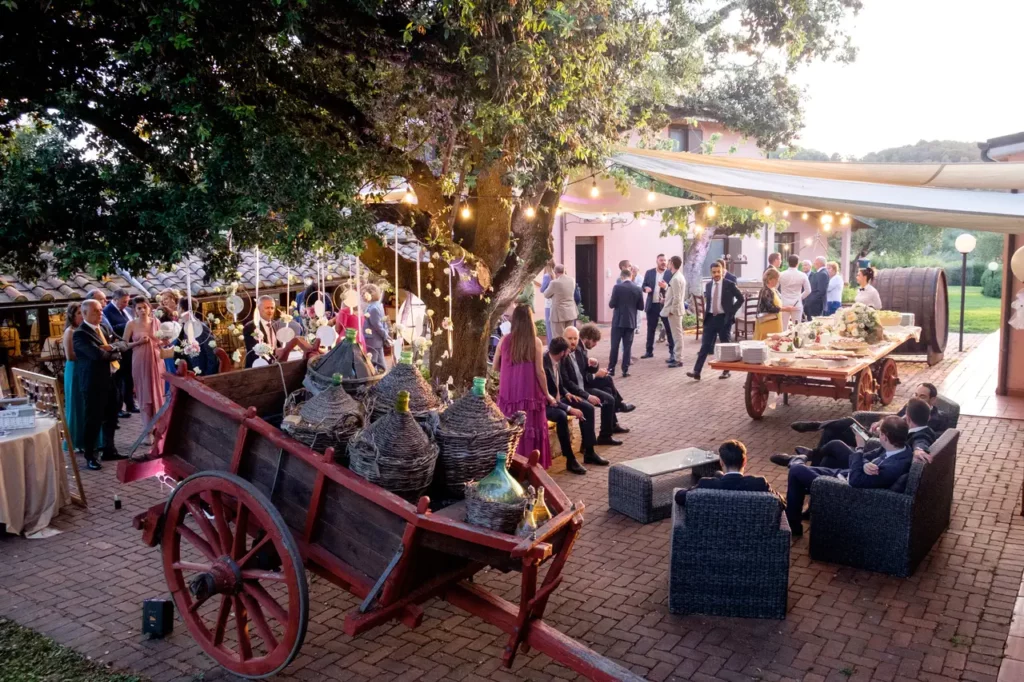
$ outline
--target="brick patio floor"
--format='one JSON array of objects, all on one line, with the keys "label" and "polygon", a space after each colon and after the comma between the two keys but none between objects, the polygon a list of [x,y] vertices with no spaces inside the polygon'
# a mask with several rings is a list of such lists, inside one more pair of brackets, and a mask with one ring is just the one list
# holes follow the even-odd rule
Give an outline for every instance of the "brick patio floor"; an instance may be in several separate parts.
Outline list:
[{"label": "brick patio floor", "polygon": [[[806,536],[792,547],[789,615],[783,622],[673,616],[666,611],[670,520],[644,526],[607,510],[607,471],[593,467],[585,478],[565,474],[561,459],[553,467],[556,479],[573,499],[582,498],[587,506],[585,527],[562,585],[549,606],[549,623],[652,680],[739,681],[755,680],[941,682],[956,680],[996,682],[1024,565],[1024,520],[1016,515],[1023,473],[1017,464],[1024,449],[1024,422],[964,417],[952,525],[912,578],[903,580],[809,560]],[[41,541],[8,536],[0,539],[0,613],[99,660],[137,671],[155,680],[230,678],[201,653],[178,620],[170,638],[152,642],[140,636],[141,600],[167,594],[157,550],[143,546],[130,518],[167,495],[153,479],[120,487],[110,466],[100,472],[83,471],[91,506],[88,511],[70,507],[53,522],[64,533]],[[423,624],[414,631],[399,625],[383,626],[353,640],[340,631],[342,615],[358,604],[351,596],[314,577],[311,582],[311,620],[303,651],[282,677],[300,680],[533,680],[574,679],[574,674],[540,654],[519,655],[512,672],[499,667],[504,634],[442,601],[429,602]],[[742,376],[720,382],[710,370],[699,384],[663,366],[664,346],[657,347],[658,357],[638,363],[631,378],[617,380],[622,392],[639,408],[621,421],[634,429],[622,447],[602,449],[605,456],[617,462],[689,445],[713,446],[729,436],[742,439],[751,451],[750,472],[767,476],[777,489],[785,489],[785,471],[767,462],[770,453],[812,440],[787,428],[792,419],[826,419],[848,413],[848,404],[799,396],[755,423],[743,409]],[[940,383],[963,356],[951,352],[940,366],[900,363],[903,380],[894,408],[905,400],[916,380]],[[487,572],[478,581],[512,599],[518,590],[514,577]],[[119,431],[122,448],[138,426],[136,416]],[[696,349],[691,337],[684,356],[691,362]],[[124,500],[122,511],[112,508],[115,492]]]}]

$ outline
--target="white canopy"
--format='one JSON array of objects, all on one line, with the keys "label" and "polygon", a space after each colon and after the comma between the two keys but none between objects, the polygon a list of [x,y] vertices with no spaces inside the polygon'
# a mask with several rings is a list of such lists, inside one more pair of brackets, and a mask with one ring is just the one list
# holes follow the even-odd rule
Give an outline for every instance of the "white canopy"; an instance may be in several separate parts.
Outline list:
[{"label": "white canopy", "polygon": [[1024,231],[1024,195],[995,191],[1016,187],[1024,189],[1024,164],[855,164],[749,159],[623,148],[613,156],[613,161],[716,202],[748,209],[761,209],[769,202],[774,210],[816,210],[848,213],[862,216],[939,226],[1009,233]]}]

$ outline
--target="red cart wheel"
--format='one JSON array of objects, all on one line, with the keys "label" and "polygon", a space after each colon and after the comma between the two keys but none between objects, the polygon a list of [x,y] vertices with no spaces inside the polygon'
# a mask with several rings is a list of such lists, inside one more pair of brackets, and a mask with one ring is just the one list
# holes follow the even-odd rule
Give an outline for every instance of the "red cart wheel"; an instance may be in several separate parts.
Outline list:
[{"label": "red cart wheel", "polygon": [[291,662],[301,648],[308,621],[308,587],[300,553],[287,525],[265,495],[244,479],[228,473],[212,471],[189,476],[173,492],[165,508],[162,544],[162,553],[165,576],[177,608],[190,633],[208,655],[232,673],[249,679],[274,676]]},{"label": "red cart wheel", "polygon": [[853,391],[851,395],[851,403],[855,411],[870,411],[873,404],[875,393],[875,384],[870,367],[866,368],[857,375]]},{"label": "red cart wheel", "polygon": [[757,420],[761,418],[767,407],[769,392],[766,380],[764,376],[759,374],[748,373],[745,385],[745,404],[748,415],[753,419]]},{"label": "red cart wheel", "polygon": [[877,370],[874,377],[877,384],[877,392],[882,405],[887,405],[891,403],[895,396],[896,390],[899,383],[898,370],[895,361],[890,358],[886,358],[877,365]]}]

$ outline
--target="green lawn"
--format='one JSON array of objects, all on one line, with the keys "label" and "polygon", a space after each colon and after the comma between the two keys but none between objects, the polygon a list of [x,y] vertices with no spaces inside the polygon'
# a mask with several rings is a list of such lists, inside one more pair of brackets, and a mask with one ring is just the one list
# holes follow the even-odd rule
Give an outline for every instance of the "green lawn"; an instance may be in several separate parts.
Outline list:
[{"label": "green lawn", "polygon": [[0,682],[143,682],[143,678],[133,674],[123,674],[87,660],[75,651],[57,644],[52,640],[3,618],[0,618]]},{"label": "green lawn", "polygon": [[[999,327],[1000,319],[1001,299],[982,296],[980,286],[967,286],[966,291],[966,300],[964,320],[964,333],[985,333],[997,331]],[[960,308],[960,286],[950,286],[948,291],[949,303],[949,327],[951,335],[959,332]]]}]

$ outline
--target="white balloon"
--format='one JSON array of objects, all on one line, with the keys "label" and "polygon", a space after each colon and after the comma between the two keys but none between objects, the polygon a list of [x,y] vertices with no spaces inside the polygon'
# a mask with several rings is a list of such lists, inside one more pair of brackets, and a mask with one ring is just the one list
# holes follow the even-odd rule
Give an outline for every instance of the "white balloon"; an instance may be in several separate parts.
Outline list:
[{"label": "white balloon", "polygon": [[225,304],[226,310],[233,315],[237,315],[242,313],[244,308],[244,302],[242,298],[236,295],[230,296],[226,299]]},{"label": "white balloon", "polygon": [[269,363],[261,357],[256,359],[253,363],[252,368],[257,368],[262,367],[269,366]]},{"label": "white balloon", "polygon": [[275,332],[277,340],[280,344],[285,345],[295,337],[295,333],[294,330],[287,326],[280,329]]},{"label": "white balloon", "polygon": [[359,306],[359,293],[354,289],[350,289],[345,292],[343,299],[343,303],[346,307],[355,308]]},{"label": "white balloon", "polygon": [[167,321],[160,324],[160,331],[163,332],[168,336],[172,338],[177,338],[180,334],[182,330],[182,327],[180,323],[172,320],[173,321]]},{"label": "white balloon", "polygon": [[503,321],[499,326],[499,328],[502,333],[502,335],[506,335],[510,333],[511,329],[511,322],[507,321]]},{"label": "white balloon", "polygon": [[1017,249],[1011,258],[1011,270],[1016,278],[1024,283],[1024,247]]},{"label": "white balloon", "polygon": [[322,346],[333,346],[337,340],[338,335],[333,326],[327,325],[319,328],[316,333],[316,337],[320,340]]},{"label": "white balloon", "polygon": [[317,300],[313,306],[316,317],[323,317],[325,313],[326,308],[324,302],[321,300]]}]

